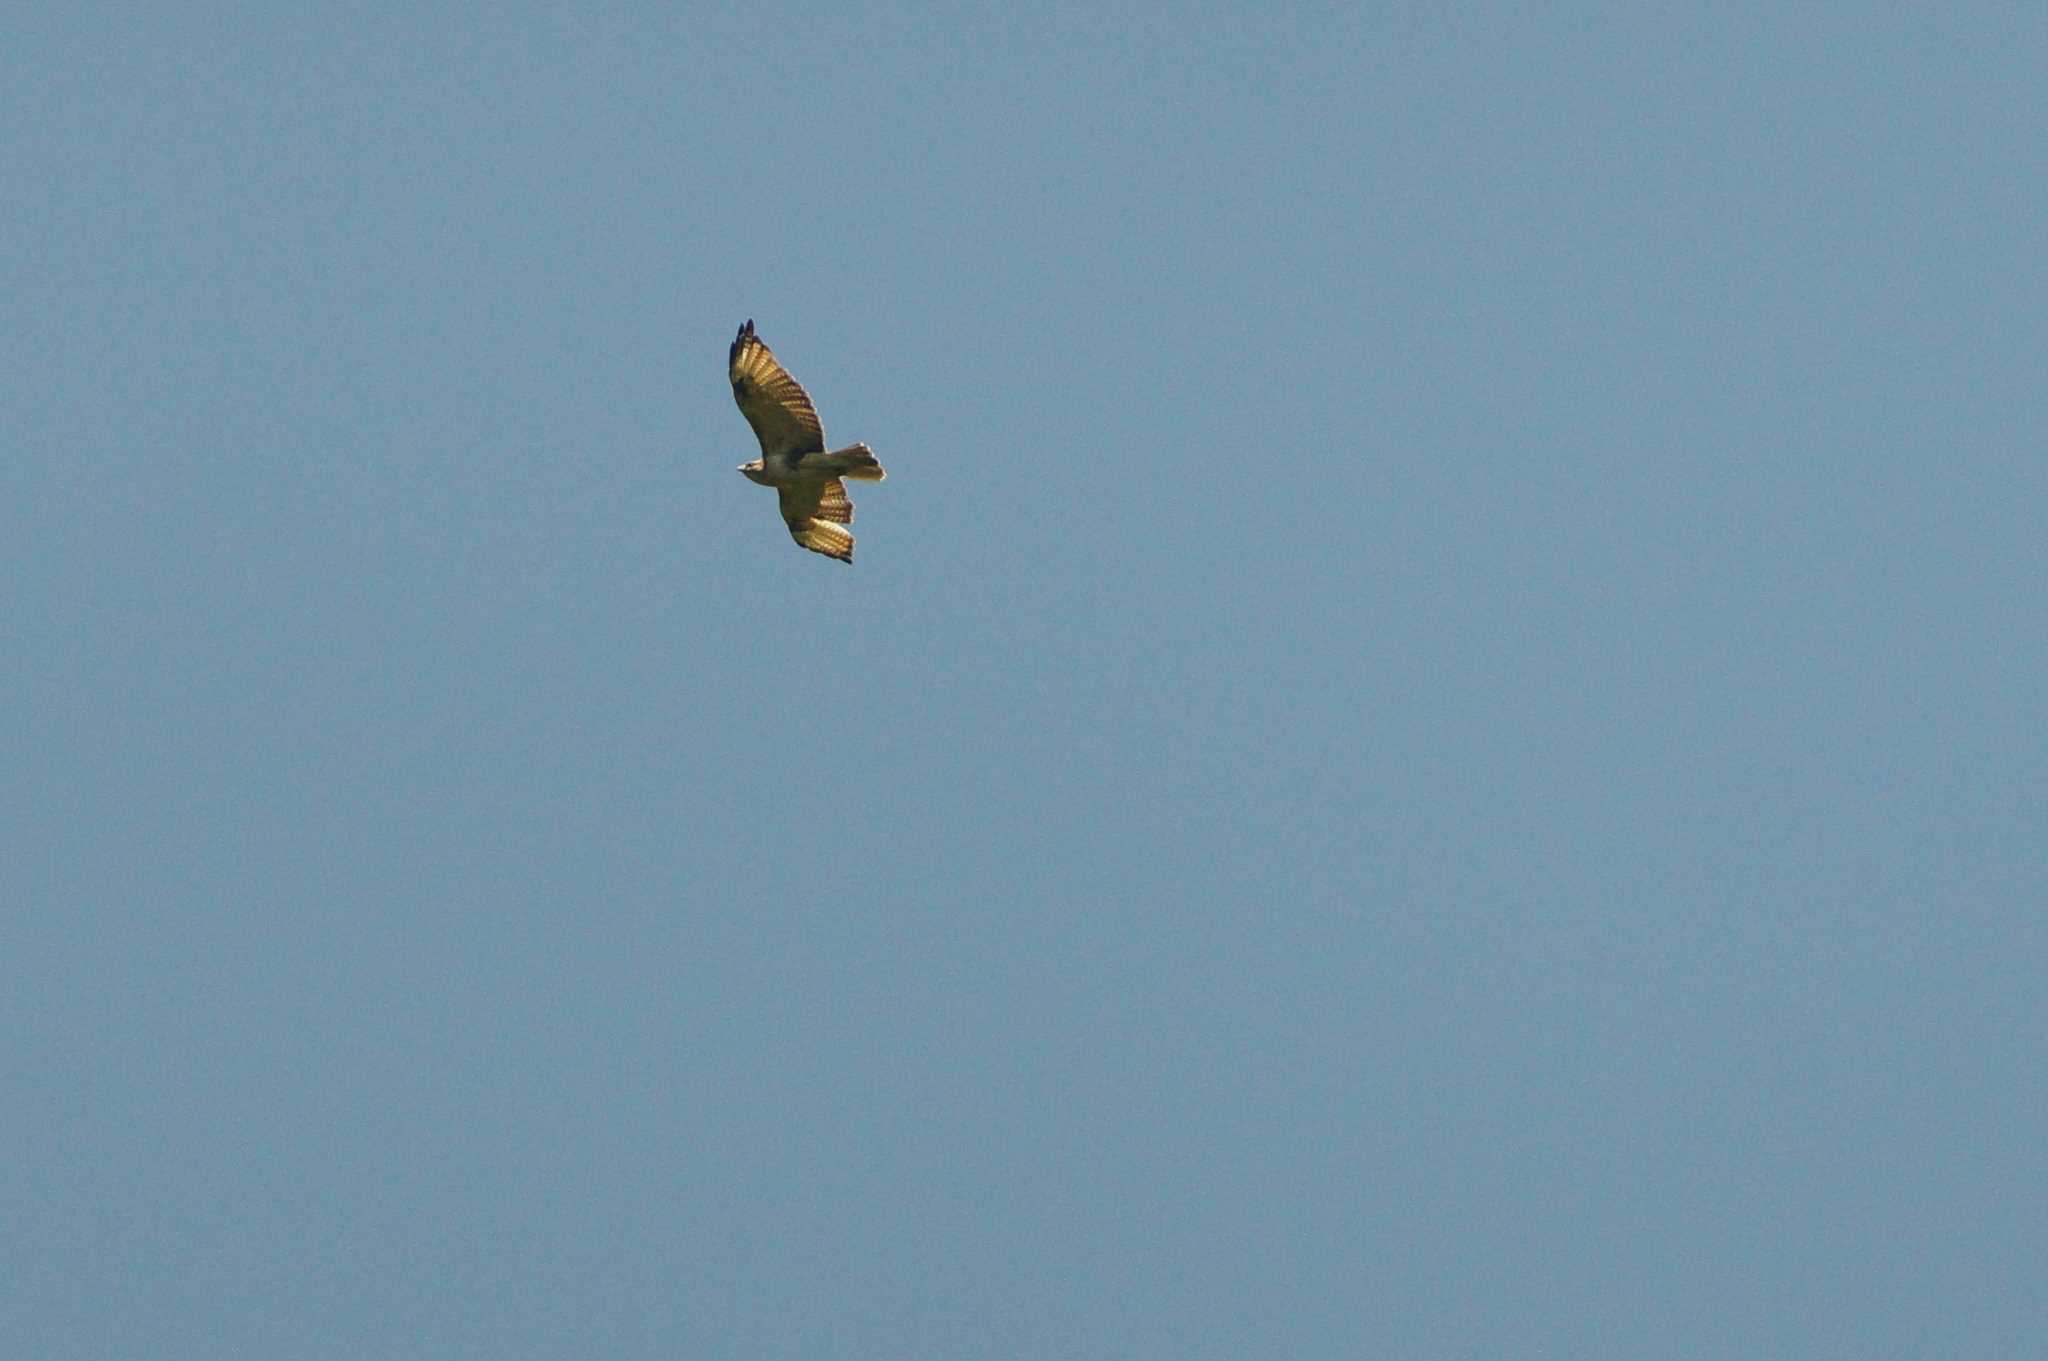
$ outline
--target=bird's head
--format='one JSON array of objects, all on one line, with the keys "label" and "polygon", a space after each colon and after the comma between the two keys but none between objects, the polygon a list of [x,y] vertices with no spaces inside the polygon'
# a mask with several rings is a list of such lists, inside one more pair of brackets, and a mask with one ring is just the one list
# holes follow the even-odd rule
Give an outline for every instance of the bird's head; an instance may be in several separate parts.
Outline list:
[{"label": "bird's head", "polygon": [[753,482],[765,484],[763,460],[757,459],[738,465],[737,470]]}]

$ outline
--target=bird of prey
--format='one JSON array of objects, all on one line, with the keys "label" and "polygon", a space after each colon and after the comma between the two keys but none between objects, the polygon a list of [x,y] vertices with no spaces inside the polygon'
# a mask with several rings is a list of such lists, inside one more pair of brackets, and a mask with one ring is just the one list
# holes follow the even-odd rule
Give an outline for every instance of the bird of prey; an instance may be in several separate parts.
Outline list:
[{"label": "bird of prey", "polygon": [[757,335],[751,318],[740,328],[729,352],[729,376],[736,403],[756,434],[763,457],[738,466],[749,480],[778,489],[781,513],[795,542],[805,548],[851,564],[854,538],[845,527],[855,516],[842,479],[881,481],[886,474],[866,444],[858,443],[827,453],[822,426],[809,397]]}]

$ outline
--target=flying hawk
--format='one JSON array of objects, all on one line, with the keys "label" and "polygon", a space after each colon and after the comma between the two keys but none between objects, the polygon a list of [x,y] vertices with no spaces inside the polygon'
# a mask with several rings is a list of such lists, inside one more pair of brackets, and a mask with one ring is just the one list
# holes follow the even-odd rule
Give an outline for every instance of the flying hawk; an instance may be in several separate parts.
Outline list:
[{"label": "flying hawk", "polygon": [[820,421],[806,392],[780,364],[757,334],[751,318],[740,329],[729,351],[729,376],[736,402],[756,434],[763,457],[738,466],[750,481],[777,488],[781,512],[794,540],[803,547],[851,564],[854,538],[844,526],[852,522],[855,512],[841,479],[881,481],[886,474],[866,444],[860,442],[827,454]]}]

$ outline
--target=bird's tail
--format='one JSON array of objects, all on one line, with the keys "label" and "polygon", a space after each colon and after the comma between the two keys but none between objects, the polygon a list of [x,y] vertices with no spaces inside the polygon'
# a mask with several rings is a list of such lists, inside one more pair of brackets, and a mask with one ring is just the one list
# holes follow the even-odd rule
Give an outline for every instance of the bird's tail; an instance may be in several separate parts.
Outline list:
[{"label": "bird's tail", "polygon": [[885,478],[884,470],[865,443],[857,443],[822,456],[821,462],[826,471],[848,479],[879,481]]}]

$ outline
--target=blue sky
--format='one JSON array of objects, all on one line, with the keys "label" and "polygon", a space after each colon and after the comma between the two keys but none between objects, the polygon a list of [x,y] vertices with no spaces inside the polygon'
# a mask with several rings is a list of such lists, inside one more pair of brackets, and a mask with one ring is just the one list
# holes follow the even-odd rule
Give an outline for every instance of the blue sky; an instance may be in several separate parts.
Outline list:
[{"label": "blue sky", "polygon": [[[0,902],[5,1330],[23,1357],[1850,1358],[2024,1355],[2047,1330],[2043,748],[2044,17],[2032,7],[1712,6],[42,7],[0,47],[0,415]],[[834,440],[872,443],[891,477],[862,490],[853,568],[799,551],[737,464],[756,453],[724,381],[725,345],[749,316],[811,392]]]}]

